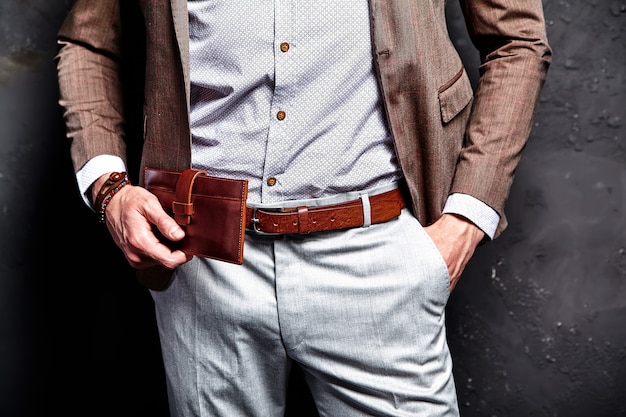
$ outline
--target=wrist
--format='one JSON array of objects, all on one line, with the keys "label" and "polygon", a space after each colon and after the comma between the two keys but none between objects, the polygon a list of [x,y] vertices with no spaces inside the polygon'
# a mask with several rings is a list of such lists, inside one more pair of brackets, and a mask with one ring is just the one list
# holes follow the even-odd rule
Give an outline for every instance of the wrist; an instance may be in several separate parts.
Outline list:
[{"label": "wrist", "polygon": [[96,201],[98,198],[98,196],[104,185],[110,177],[113,172],[108,172],[95,180],[89,188],[87,194],[89,202],[96,211],[99,209],[96,206]]},{"label": "wrist", "polygon": [[94,183],[93,188],[99,190],[95,195],[92,190],[93,203],[95,210],[98,212],[100,224],[105,222],[105,211],[112,198],[125,186],[131,184],[126,172],[113,172],[107,175],[109,176],[104,175]]},{"label": "wrist", "polygon": [[467,218],[461,215],[454,213],[443,213],[441,220],[448,225],[447,226],[451,230],[455,230],[459,233],[468,236],[476,245],[486,236],[485,232],[481,229],[473,222]]}]

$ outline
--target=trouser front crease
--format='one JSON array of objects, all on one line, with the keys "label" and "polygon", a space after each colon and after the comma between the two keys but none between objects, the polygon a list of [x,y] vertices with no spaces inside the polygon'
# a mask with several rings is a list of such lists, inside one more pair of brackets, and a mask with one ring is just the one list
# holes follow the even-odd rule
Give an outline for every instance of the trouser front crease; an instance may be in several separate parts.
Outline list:
[{"label": "trouser front crease", "polygon": [[253,417],[283,416],[290,364],[294,359],[301,365],[321,416],[349,417],[354,416],[458,416],[458,411],[450,357],[445,335],[445,307],[449,294],[449,278],[445,264],[425,231],[406,208],[398,219],[368,227],[306,235],[270,237],[247,234],[243,266],[196,258],[176,270],[170,286],[165,291],[153,292],[166,372],[172,416]]}]

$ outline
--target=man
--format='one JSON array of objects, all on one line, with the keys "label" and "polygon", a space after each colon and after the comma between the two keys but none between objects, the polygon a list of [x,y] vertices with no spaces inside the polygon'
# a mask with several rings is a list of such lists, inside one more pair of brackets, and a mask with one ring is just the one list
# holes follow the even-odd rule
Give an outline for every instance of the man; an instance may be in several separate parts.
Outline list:
[{"label": "man", "polygon": [[[481,56],[480,78],[475,94],[446,30],[444,0],[346,0],[307,2],[292,0],[138,0],[132,3],[113,0],[77,0],[60,31],[58,65],[60,91],[78,184],[86,203],[102,216],[112,237],[154,297],[172,416],[280,416],[284,412],[287,377],[293,360],[300,364],[321,416],[455,416],[459,414],[445,334],[445,304],[478,243],[497,237],[507,225],[503,211],[518,160],[527,140],[551,56],[540,0],[460,0],[469,32]],[[305,233],[273,233],[247,220],[243,266],[189,255],[162,244],[153,232],[156,228],[167,240],[180,241],[185,233],[162,209],[156,197],[143,188],[143,176],[131,184],[123,173],[132,165],[180,171],[193,166],[212,175],[249,180],[248,206],[278,212],[298,209],[294,222],[303,225]],[[127,155],[125,124],[121,58],[127,29],[145,28],[145,70],[143,136],[140,163]],[[358,204],[359,227],[336,228],[330,216],[326,231],[315,231],[315,209],[345,210]],[[391,219],[377,216],[383,198],[399,207]],[[133,21],[119,10],[132,4],[141,10]]]}]

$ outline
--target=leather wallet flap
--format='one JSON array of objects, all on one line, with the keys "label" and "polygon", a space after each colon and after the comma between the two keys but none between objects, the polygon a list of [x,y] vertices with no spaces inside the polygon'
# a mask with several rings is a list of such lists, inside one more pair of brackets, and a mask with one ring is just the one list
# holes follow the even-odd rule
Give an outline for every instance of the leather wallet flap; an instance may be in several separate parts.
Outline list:
[{"label": "leather wallet flap", "polygon": [[175,191],[175,199],[172,204],[172,210],[175,219],[179,225],[187,225],[191,223],[191,219],[194,212],[194,208],[192,198],[193,185],[197,177],[201,175],[208,175],[204,171],[192,169],[185,169],[180,175],[177,181]]}]

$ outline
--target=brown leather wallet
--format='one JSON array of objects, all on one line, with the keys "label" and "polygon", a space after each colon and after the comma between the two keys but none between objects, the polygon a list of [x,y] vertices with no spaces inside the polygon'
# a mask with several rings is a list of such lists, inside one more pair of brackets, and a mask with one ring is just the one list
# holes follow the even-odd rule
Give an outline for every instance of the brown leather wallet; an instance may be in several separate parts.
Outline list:
[{"label": "brown leather wallet", "polygon": [[144,187],[156,195],[165,211],[172,216],[185,231],[186,235],[182,241],[174,243],[163,239],[164,243],[173,248],[180,249],[186,253],[238,264],[243,263],[243,255],[245,231],[245,203],[247,198],[248,186],[247,180],[236,180],[209,176],[205,171],[190,169],[179,172],[156,169],[146,167],[144,173]]},{"label": "brown leather wallet", "polygon": [[[359,199],[339,204],[315,207],[303,207],[285,208],[276,210],[247,208],[247,227],[261,234],[304,234],[313,232],[360,227],[364,225],[363,201]],[[401,189],[397,188],[384,193],[368,196],[371,213],[371,224],[382,223],[399,216],[401,211],[406,205]]]}]

